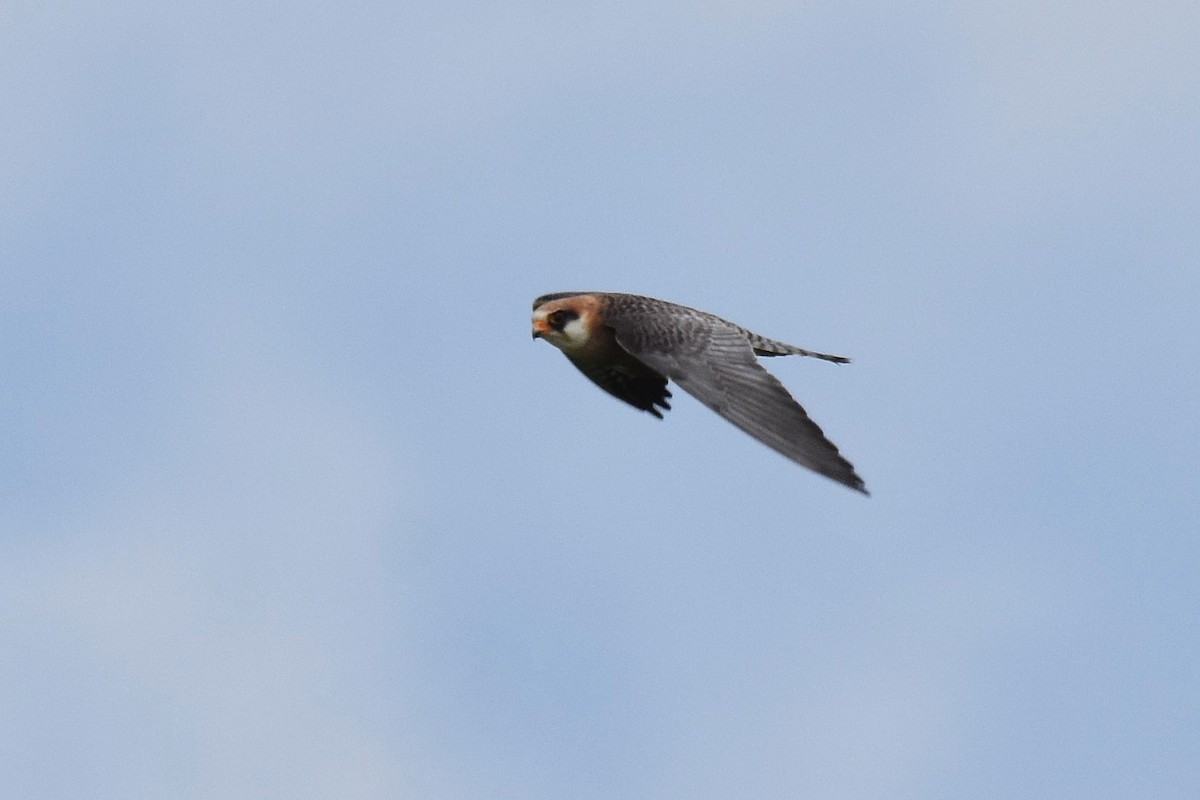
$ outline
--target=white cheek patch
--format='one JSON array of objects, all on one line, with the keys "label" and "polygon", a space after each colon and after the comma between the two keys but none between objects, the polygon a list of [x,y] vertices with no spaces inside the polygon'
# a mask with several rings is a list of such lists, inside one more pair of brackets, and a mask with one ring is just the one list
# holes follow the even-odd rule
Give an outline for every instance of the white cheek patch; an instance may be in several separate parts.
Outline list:
[{"label": "white cheek patch", "polygon": [[589,333],[582,320],[577,318],[569,321],[564,327],[561,335],[564,349],[576,349],[585,346],[589,339]]}]

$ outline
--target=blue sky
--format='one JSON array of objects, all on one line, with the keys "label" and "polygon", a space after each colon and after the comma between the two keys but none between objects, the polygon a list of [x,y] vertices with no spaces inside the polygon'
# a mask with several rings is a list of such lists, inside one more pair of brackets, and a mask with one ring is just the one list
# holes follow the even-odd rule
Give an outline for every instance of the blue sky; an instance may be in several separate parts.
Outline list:
[{"label": "blue sky", "polygon": [[[1200,13],[1194,3],[944,3],[246,4],[10,3],[0,15],[0,794],[28,798],[1196,797],[1200,791],[1200,470],[1200,321]],[[528,331],[529,301],[542,292],[592,288],[647,293],[713,311],[772,337],[854,357],[851,367],[780,358],[769,365],[857,466],[874,495],[867,499],[786,462],[683,395],[662,423],[606,397]]]}]

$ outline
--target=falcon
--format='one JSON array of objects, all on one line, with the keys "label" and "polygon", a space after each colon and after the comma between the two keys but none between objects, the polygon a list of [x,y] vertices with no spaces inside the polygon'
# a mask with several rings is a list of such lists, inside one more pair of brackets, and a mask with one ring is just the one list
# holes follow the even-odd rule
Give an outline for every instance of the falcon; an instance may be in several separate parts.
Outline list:
[{"label": "falcon", "polygon": [[862,479],[784,386],[759,363],[756,356],[802,355],[837,363],[849,363],[846,357],[811,351],[762,336],[712,314],[658,299],[633,294],[589,292],[565,292],[542,295],[533,302],[532,335],[558,347],[580,371],[603,390],[634,407],[662,419],[662,412],[670,409],[668,381],[672,381],[732,424],[790,459],[852,489],[868,494]]}]

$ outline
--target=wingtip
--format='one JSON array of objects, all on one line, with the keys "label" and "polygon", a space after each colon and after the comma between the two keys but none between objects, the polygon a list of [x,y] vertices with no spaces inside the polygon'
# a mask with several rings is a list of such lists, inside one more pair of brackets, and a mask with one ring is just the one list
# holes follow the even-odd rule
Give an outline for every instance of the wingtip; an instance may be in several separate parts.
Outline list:
[{"label": "wingtip", "polygon": [[870,491],[866,488],[865,483],[861,477],[855,472],[851,471],[849,475],[843,478],[836,478],[849,488],[861,493],[866,496],[871,496]]},{"label": "wingtip", "polygon": [[[846,471],[829,471],[818,469],[817,471],[830,479],[866,496],[871,496],[870,492],[866,487],[864,480],[851,468]],[[845,466],[849,467],[849,463]]]}]

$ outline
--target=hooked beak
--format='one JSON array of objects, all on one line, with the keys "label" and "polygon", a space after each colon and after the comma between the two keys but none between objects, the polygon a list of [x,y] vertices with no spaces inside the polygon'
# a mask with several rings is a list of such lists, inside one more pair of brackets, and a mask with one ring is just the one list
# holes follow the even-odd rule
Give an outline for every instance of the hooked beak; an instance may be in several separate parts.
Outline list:
[{"label": "hooked beak", "polygon": [[538,320],[534,320],[533,324],[532,337],[534,339],[542,338],[549,329],[545,321],[540,319]]}]

